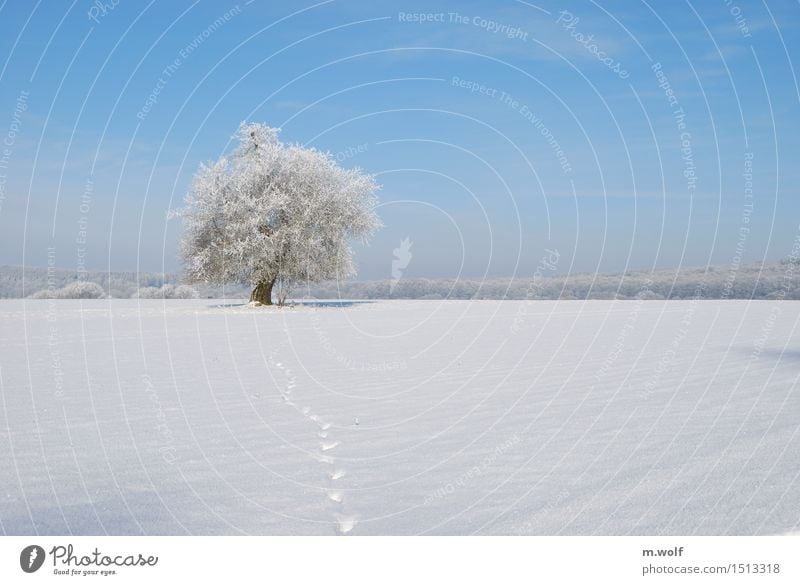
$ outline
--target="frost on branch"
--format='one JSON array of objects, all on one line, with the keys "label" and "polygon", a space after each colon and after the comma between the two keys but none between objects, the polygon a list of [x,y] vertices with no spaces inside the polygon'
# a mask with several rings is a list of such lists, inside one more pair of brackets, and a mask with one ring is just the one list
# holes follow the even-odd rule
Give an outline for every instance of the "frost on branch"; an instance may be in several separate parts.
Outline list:
[{"label": "frost on branch", "polygon": [[185,200],[186,206],[176,213],[183,219],[185,229],[182,244],[182,253],[190,281],[213,284],[244,283],[254,287],[250,300],[271,304],[273,286],[277,286],[281,305],[293,284],[345,278],[355,274],[350,239],[366,241],[381,224],[375,213],[377,185],[372,176],[339,167],[331,155],[313,148],[284,144],[278,138],[279,130],[259,124],[242,124],[236,136],[240,145],[228,156],[208,165],[201,165]]}]

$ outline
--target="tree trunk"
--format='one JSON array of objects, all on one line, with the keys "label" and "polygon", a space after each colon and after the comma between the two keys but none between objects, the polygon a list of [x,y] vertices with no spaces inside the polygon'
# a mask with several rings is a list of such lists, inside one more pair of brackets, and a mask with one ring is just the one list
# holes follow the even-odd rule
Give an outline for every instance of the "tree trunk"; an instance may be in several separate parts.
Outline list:
[{"label": "tree trunk", "polygon": [[275,279],[259,282],[251,293],[250,302],[259,302],[265,305],[272,305],[272,291]]}]

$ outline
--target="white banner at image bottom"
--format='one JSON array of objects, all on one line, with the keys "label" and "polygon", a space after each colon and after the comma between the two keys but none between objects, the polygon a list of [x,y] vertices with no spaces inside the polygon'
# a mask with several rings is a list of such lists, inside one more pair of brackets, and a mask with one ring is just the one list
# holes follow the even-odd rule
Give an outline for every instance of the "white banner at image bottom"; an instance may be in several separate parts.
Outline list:
[{"label": "white banner at image bottom", "polygon": [[152,585],[163,583],[313,583],[322,585],[447,583],[470,584],[595,583],[753,583],[776,584],[800,583],[800,535],[749,537],[434,537],[336,537],[202,536],[165,537],[9,536],[0,538],[0,583],[145,583]]}]

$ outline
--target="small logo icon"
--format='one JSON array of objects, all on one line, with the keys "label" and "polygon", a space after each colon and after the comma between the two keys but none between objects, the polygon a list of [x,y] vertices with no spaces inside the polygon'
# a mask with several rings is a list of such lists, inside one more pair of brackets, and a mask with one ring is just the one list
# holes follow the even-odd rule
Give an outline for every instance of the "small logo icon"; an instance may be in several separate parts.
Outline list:
[{"label": "small logo icon", "polygon": [[45,551],[41,546],[35,545],[30,545],[23,549],[20,555],[20,565],[23,571],[27,573],[33,573],[40,569],[45,560]]},{"label": "small logo icon", "polygon": [[393,291],[403,274],[403,270],[408,266],[412,258],[412,254],[410,250],[413,244],[409,237],[407,237],[401,241],[399,247],[393,250],[392,271],[391,269],[392,278],[390,285],[390,292]]}]

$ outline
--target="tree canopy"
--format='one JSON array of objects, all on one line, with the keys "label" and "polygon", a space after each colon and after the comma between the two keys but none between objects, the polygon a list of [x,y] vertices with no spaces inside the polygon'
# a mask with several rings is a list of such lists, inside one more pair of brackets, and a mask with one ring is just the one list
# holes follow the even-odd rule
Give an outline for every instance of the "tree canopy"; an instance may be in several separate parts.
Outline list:
[{"label": "tree canopy", "polygon": [[372,176],[362,173],[360,169],[344,169],[338,165],[331,154],[312,148],[283,143],[278,139],[279,130],[257,123],[241,125],[236,135],[239,144],[232,153],[211,164],[201,164],[185,200],[185,207],[177,213],[183,218],[185,228],[181,249],[189,280],[211,284],[242,283],[254,287],[251,300],[271,304],[273,286],[278,285],[278,301],[282,304],[293,284],[348,278],[355,270],[350,242],[356,240],[367,241],[381,224],[375,212],[377,184]]}]

